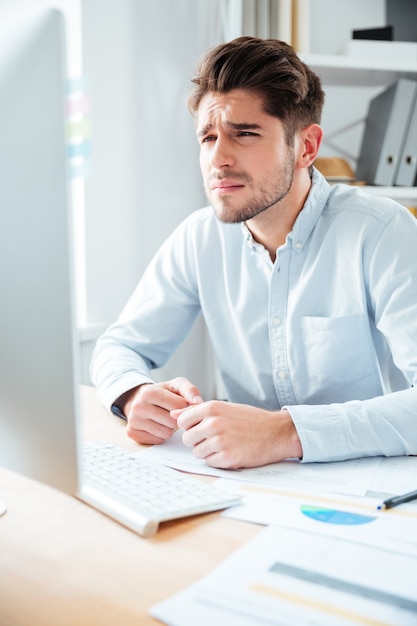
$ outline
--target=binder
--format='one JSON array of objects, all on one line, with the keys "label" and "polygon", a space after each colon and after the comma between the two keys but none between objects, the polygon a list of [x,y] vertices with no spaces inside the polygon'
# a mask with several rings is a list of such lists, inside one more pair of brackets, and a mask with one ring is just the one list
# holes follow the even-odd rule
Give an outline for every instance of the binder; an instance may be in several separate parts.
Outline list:
[{"label": "binder", "polygon": [[411,115],[401,156],[399,162],[398,172],[395,181],[395,185],[402,186],[412,186],[417,185],[417,94],[416,96],[413,109]]},{"label": "binder", "polygon": [[368,184],[390,186],[394,185],[401,155],[417,93],[417,81],[401,78],[370,101],[365,126],[357,167],[356,176],[358,180],[363,180]]}]

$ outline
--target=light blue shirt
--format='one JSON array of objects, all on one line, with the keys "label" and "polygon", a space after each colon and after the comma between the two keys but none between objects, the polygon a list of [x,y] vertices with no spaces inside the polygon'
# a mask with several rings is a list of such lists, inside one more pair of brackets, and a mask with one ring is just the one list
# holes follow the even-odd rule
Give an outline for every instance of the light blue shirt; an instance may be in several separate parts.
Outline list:
[{"label": "light blue shirt", "polygon": [[108,408],[121,394],[139,384],[151,381],[150,369],[163,366],[190,329],[198,313],[203,313],[229,401],[275,410],[286,406],[294,421],[303,447],[303,462],[328,461],[365,456],[417,454],[417,372],[417,221],[406,208],[391,200],[368,195],[358,187],[330,184],[315,170],[310,194],[283,246],[278,247],[275,264],[264,247],[254,241],[245,224],[221,224],[210,207],[194,212],[174,231],[155,256],[116,323],[99,339],[94,353],[91,374],[102,401]]}]

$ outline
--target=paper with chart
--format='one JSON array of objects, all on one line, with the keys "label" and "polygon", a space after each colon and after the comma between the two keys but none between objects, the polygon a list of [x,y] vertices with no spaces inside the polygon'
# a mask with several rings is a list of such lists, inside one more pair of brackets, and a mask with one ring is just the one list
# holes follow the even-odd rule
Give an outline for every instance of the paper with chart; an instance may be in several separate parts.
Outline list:
[{"label": "paper with chart", "polygon": [[204,460],[195,459],[191,449],[183,445],[181,438],[181,431],[177,431],[172,438],[162,444],[150,447],[139,453],[150,462],[155,462],[188,472],[225,478],[233,480],[256,482],[268,485],[281,486],[326,491],[333,491],[358,495],[365,495],[379,465],[379,459],[375,458],[356,459],[347,461],[331,463],[315,463],[303,464],[295,460],[281,462],[260,467],[235,470],[223,470],[209,467]]},{"label": "paper with chart", "polygon": [[212,626],[217,623],[232,626],[259,626],[275,624],[296,624],[300,626],[345,626],[349,625],[388,626],[415,626],[417,611],[417,556],[409,553],[405,543],[402,550],[391,544],[389,535],[382,546],[357,543],[322,534],[313,534],[295,529],[269,526],[235,552],[204,578],[183,591],[151,608],[150,614],[171,626]]},{"label": "paper with chart", "polygon": [[242,497],[242,502],[222,512],[221,516],[264,525],[273,524],[309,532],[321,532],[325,529],[327,535],[383,547],[387,539],[400,550],[407,544],[407,551],[417,557],[417,503],[413,502],[387,511],[376,509],[381,499],[305,490],[305,491],[268,487],[252,483],[218,479],[217,487]]},{"label": "paper with chart", "polygon": [[[298,527],[301,521],[304,529],[306,522],[305,515],[300,516],[301,511],[305,514],[309,511],[310,516],[335,517],[343,518],[352,517],[352,524],[355,516],[381,516],[386,519],[409,521],[416,538],[416,550],[417,548],[417,533],[415,529],[417,522],[417,501],[413,501],[387,511],[378,511],[377,506],[385,499],[393,495],[413,491],[417,484],[417,457],[400,457],[380,458],[378,466],[365,496],[317,491],[311,489],[287,488],[277,484],[267,486],[250,482],[219,479],[217,485],[223,489],[231,491],[242,498],[242,503],[225,511],[222,516],[262,524],[288,524],[292,527]],[[331,529],[340,535],[344,527],[340,525]]]}]

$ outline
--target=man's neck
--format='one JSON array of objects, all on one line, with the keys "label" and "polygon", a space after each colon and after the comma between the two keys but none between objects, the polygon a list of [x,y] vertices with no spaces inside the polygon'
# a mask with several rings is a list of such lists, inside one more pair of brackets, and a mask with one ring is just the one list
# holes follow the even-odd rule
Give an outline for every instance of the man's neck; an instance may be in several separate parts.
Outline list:
[{"label": "man's neck", "polygon": [[298,176],[295,176],[293,183],[289,192],[280,202],[259,214],[254,218],[245,222],[254,239],[265,247],[269,252],[272,262],[275,262],[276,254],[277,249],[285,243],[287,236],[291,231],[296,220],[305,203],[311,187],[311,179],[307,169],[298,172]]}]

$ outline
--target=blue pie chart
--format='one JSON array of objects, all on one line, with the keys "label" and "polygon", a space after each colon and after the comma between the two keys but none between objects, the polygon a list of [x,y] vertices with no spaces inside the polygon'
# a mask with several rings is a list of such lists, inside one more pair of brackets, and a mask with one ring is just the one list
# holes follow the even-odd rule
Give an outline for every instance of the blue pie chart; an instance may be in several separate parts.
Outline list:
[{"label": "blue pie chart", "polygon": [[377,519],[375,516],[370,516],[321,507],[308,505],[301,505],[301,509],[302,514],[316,521],[324,523],[340,525],[356,525],[369,523]]}]

